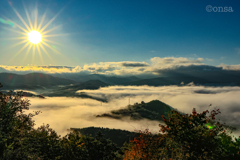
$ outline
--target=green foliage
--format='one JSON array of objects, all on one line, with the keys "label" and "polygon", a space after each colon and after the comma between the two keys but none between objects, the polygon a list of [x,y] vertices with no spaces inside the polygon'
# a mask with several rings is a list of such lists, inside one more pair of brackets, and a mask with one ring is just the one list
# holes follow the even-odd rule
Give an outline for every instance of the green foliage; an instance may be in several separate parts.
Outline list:
[{"label": "green foliage", "polygon": [[53,129],[49,128],[49,127],[48,123],[45,127],[45,125],[40,126],[38,129],[34,129],[30,131],[27,135],[27,136],[23,141],[23,146],[24,148],[30,156],[30,157],[37,154],[38,158],[45,160],[46,159],[60,159],[62,155],[62,149],[60,143],[60,136],[58,136],[56,132]]},{"label": "green foliage", "polygon": [[169,114],[172,109],[173,111],[173,108],[166,104],[158,100],[154,100],[147,103],[142,102],[141,104],[136,103],[133,105],[129,105],[125,108],[111,111],[111,113],[105,113],[101,115],[97,115],[96,117],[107,117],[116,119],[120,119],[127,116],[130,116],[131,120],[138,120],[143,119],[156,120],[160,121],[162,115],[168,117],[168,112]]},{"label": "green foliage", "polygon": [[133,140],[135,136],[136,137],[140,135],[141,134],[137,133],[128,131],[119,129],[112,129],[100,127],[89,127],[85,128],[79,128],[81,129],[75,128],[71,128],[71,130],[75,130],[80,132],[81,134],[88,135],[92,135],[94,137],[96,136],[99,131],[100,131],[104,134],[103,137],[107,139],[109,139],[119,147],[122,147],[125,142],[129,142],[129,140]]},{"label": "green foliage", "polygon": [[161,127],[161,131],[166,134],[153,135],[149,132],[147,130],[140,135],[141,136],[135,139],[136,140],[130,142],[132,146],[125,153],[124,160],[137,159],[135,160],[146,159],[151,159],[155,160],[165,158],[169,159],[188,160],[193,160],[197,159],[208,160],[214,159],[223,160],[240,159],[240,141],[233,142],[230,136],[226,134],[227,129],[233,130],[233,128],[219,123],[219,122],[214,121],[215,117],[218,114],[214,109],[211,113],[210,118],[205,117],[208,111],[195,115],[183,115],[173,110],[167,120],[163,115],[163,119],[166,125],[158,125]]},{"label": "green foliage", "polygon": [[[14,93],[11,91],[6,94],[4,94],[0,92],[0,159],[21,159],[27,156],[23,149],[22,141],[26,136],[27,133],[32,129],[34,125],[34,121],[32,119],[35,115],[39,114],[39,112],[35,112],[35,114],[24,114],[24,110],[28,110],[30,105],[28,100],[21,99],[22,95],[22,92],[19,92],[15,95],[11,94]],[[2,87],[1,83],[0,87]]]},{"label": "green foliage", "polygon": [[4,94],[0,92],[0,160],[21,160],[25,159],[34,160],[38,159],[45,160],[69,159],[92,160],[108,160],[112,160],[117,159],[118,153],[119,148],[109,140],[104,138],[102,134],[98,133],[96,137],[94,138],[90,136],[80,135],[79,132],[72,132],[62,138],[52,129],[48,125],[43,125],[36,129],[34,127],[34,122],[32,119],[32,117],[41,113],[38,111],[33,114],[24,114],[24,111],[29,109],[30,101],[22,98],[22,92],[17,92],[17,94],[12,94],[11,90],[8,94]]},{"label": "green foliage", "polygon": [[73,131],[64,137],[62,141],[63,151],[63,159],[73,160],[77,159],[84,160],[97,160],[95,159],[102,160],[112,160],[117,158],[117,153],[118,149],[115,144],[113,144],[110,140],[104,139],[100,133],[94,138],[90,136],[82,135],[81,135],[79,131]]}]

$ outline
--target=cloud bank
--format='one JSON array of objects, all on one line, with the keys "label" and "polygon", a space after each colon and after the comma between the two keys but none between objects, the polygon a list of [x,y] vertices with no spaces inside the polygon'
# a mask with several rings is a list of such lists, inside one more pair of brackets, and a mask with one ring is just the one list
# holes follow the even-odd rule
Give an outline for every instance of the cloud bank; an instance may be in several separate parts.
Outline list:
[{"label": "cloud bank", "polygon": [[[111,119],[107,118],[95,118],[94,115],[101,114],[126,107],[129,103],[129,97],[130,99],[130,104],[139,103],[142,101],[148,102],[156,99],[161,101],[186,114],[191,114],[193,108],[196,108],[196,112],[202,112],[206,110],[220,109],[221,113],[216,116],[217,120],[228,125],[239,128],[230,135],[237,137],[240,135],[240,125],[239,121],[240,117],[240,101],[239,97],[240,93],[240,87],[215,87],[193,86],[184,86],[180,87],[174,86],[163,86],[159,87],[141,86],[112,86],[110,87],[105,87],[98,90],[80,90],[90,95],[105,97],[109,99],[109,103],[101,103],[101,102],[89,99],[74,98],[54,97],[43,99],[29,98],[31,101],[30,112],[40,110],[43,112],[34,118],[36,121],[37,126],[49,123],[51,127],[57,131],[60,135],[64,135],[67,133],[67,129],[72,128],[80,128],[93,126],[98,127],[104,127],[128,130],[131,131],[149,128],[152,133],[159,133],[160,127],[157,125],[161,123],[157,121],[151,121],[146,119],[139,121],[133,121],[127,118],[122,120]],[[210,108],[208,106],[212,104]]]},{"label": "cloud bank", "polygon": [[[173,57],[167,57],[163,58],[159,57],[154,57],[150,59],[150,63],[144,62],[129,61],[113,62],[103,62],[88,64],[81,66],[34,66],[30,65],[26,66],[8,66],[0,65],[0,72],[12,72],[22,74],[33,72],[54,73],[85,73],[90,74],[94,73],[95,74],[118,75],[127,75],[150,74],[157,74],[161,71],[170,70],[175,70],[181,68],[186,68],[195,66],[200,68],[204,70],[205,68],[209,68],[221,70],[235,70],[240,71],[240,65],[230,65],[222,64],[218,66],[213,66],[207,65],[203,63],[205,60],[202,58],[193,59],[195,58]],[[209,61],[207,58],[206,61]]]}]

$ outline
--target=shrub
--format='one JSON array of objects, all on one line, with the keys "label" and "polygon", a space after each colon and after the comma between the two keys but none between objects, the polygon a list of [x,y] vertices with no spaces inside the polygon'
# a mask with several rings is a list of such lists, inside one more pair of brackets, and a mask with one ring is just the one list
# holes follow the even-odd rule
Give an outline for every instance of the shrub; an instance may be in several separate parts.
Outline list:
[{"label": "shrub", "polygon": [[[160,159],[164,158],[169,159],[179,159],[177,160],[185,159],[189,160],[202,159],[216,159],[220,160],[235,159],[240,159],[239,150],[240,152],[240,141],[233,142],[230,136],[226,134],[227,129],[233,130],[233,128],[219,123],[215,121],[215,115],[218,115],[217,111],[220,113],[218,108],[218,111],[213,110],[210,116],[206,118],[206,114],[208,111],[195,115],[183,115],[173,110],[171,112],[167,120],[163,115],[163,119],[166,125],[161,125],[160,123],[161,130],[164,134],[153,135],[146,129],[144,133],[140,131],[141,135],[133,141],[130,142],[131,146],[125,153],[124,158],[126,160],[134,159],[138,160],[143,159]],[[211,127],[208,125],[211,124]]]}]

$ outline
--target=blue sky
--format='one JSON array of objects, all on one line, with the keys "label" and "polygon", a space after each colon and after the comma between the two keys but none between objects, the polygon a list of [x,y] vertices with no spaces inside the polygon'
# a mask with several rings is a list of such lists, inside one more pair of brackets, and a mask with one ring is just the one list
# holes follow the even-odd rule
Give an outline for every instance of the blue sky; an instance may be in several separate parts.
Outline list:
[{"label": "blue sky", "polygon": [[[47,55],[42,52],[43,62],[39,61],[39,55],[36,53],[34,58],[31,50],[24,61],[23,60],[27,49],[20,53],[14,59],[13,56],[24,44],[13,47],[10,46],[21,40],[7,40],[6,37],[14,37],[16,33],[12,31],[6,30],[1,27],[12,27],[8,24],[0,23],[1,53],[0,65],[6,65],[25,66],[30,64],[37,65],[49,65],[82,66],[88,64],[103,62],[114,62],[129,61],[150,63],[151,58],[158,57],[162,58],[167,57],[180,57],[196,59],[199,58],[204,58],[204,64],[217,66],[223,63],[229,65],[235,65],[239,64],[240,54],[240,24],[239,20],[240,14],[240,2],[236,1],[204,0],[199,0],[195,1],[189,0],[153,1],[139,0],[103,1],[92,0],[88,1],[78,0],[43,0],[39,1],[27,0],[10,0],[12,1],[2,0],[0,3],[0,16],[3,20],[6,17],[23,27],[25,27],[12,9],[10,3],[16,9],[26,22],[28,22],[24,9],[23,2],[31,15],[37,5],[38,11],[38,24],[41,18],[47,8],[45,24],[52,18],[62,9],[62,11],[56,19],[49,25],[48,29],[61,25],[58,29],[54,30],[52,34],[63,34],[62,36],[54,37],[51,39],[58,44],[47,43],[50,45],[54,45],[61,55],[54,53],[48,47],[47,50],[53,60],[51,61]],[[213,7],[232,7],[232,11],[228,8],[228,12],[207,12],[205,7],[209,5]],[[18,30],[20,28],[12,28]]]}]

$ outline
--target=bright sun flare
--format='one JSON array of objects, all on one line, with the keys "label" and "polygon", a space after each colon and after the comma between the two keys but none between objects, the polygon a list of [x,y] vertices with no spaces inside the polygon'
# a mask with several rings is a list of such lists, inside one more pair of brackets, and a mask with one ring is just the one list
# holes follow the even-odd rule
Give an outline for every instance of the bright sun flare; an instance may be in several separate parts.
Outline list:
[{"label": "bright sun flare", "polygon": [[28,33],[28,38],[31,43],[36,44],[40,42],[41,42],[41,36],[40,32],[36,31],[32,31]]},{"label": "bright sun flare", "polygon": [[[31,19],[29,14],[24,4],[24,6],[27,20],[28,20],[28,25],[27,23],[24,19],[10,3],[10,5],[13,10],[21,21],[22,25],[18,24],[10,19],[6,18],[6,21],[10,23],[7,23],[12,26],[12,28],[6,27],[5,29],[19,34],[17,36],[9,39],[13,39],[22,40],[17,43],[12,45],[12,47],[15,47],[19,45],[23,45],[13,57],[14,58],[25,50],[25,55],[23,59],[23,61],[26,59],[28,54],[32,52],[32,59],[33,61],[36,49],[40,57],[41,62],[44,63],[42,55],[42,51],[52,60],[51,56],[49,55],[49,51],[51,50],[57,54],[61,54],[56,48],[55,44],[59,45],[58,43],[52,40],[50,40],[51,38],[52,37],[68,35],[69,34],[48,34],[50,33],[61,27],[63,25],[54,26],[56,27],[49,28],[50,24],[55,20],[62,10],[53,17],[53,18],[46,22],[45,19],[47,13],[46,10],[42,17],[38,22],[38,11],[36,8],[34,11],[34,19]],[[44,25],[42,24],[47,23]],[[18,36],[21,35],[23,36]]]}]

